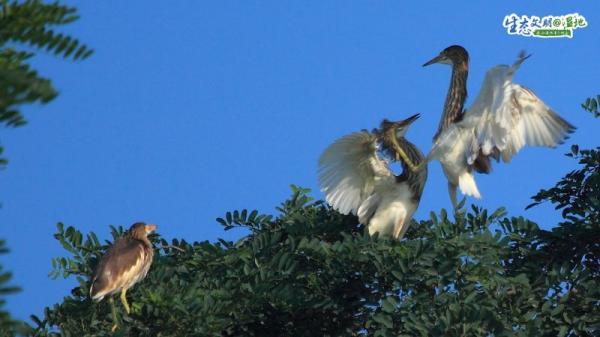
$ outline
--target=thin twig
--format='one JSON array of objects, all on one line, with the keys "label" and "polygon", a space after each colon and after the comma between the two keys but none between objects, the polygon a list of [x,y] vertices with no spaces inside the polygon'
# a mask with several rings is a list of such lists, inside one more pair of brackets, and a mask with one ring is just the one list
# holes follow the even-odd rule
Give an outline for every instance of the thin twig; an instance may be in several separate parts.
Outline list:
[{"label": "thin twig", "polygon": [[161,245],[161,248],[165,249],[168,248],[174,249],[179,251],[185,253],[185,250],[179,247],[171,245]]}]

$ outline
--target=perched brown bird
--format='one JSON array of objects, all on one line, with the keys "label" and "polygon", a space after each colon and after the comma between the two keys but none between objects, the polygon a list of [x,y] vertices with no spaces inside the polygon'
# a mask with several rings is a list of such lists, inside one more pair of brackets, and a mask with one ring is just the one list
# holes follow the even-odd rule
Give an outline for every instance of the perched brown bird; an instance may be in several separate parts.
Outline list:
[{"label": "perched brown bird", "polygon": [[120,291],[121,293],[120,299],[127,313],[130,313],[130,308],[126,298],[126,294],[127,290],[143,279],[147,274],[152,263],[154,253],[152,245],[146,236],[155,230],[157,226],[139,222],[132,225],[124,236],[116,240],[113,244],[106,252],[100,261],[93,276],[90,291],[91,298],[96,301],[100,301],[106,296],[110,296]]}]

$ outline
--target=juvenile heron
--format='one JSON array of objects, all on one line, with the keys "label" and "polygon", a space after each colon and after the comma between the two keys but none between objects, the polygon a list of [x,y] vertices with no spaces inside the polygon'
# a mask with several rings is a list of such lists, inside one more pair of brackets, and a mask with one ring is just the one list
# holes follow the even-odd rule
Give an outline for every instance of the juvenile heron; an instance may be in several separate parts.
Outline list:
[{"label": "juvenile heron", "polygon": [[[357,215],[360,222],[368,227],[369,234],[390,235],[397,239],[402,237],[410,224],[412,216],[419,204],[427,176],[427,165],[421,165],[425,159],[416,146],[404,138],[409,127],[419,116],[418,114],[397,122],[383,121],[379,128],[370,133],[366,130],[347,135],[339,139],[327,148],[320,157],[318,173],[319,183],[327,202],[335,209],[343,214],[351,213]],[[378,153],[380,149],[394,160],[400,160],[403,170],[402,174],[398,176],[394,175],[387,163]],[[409,169],[409,165],[413,165],[413,170]]]},{"label": "juvenile heron", "polygon": [[[152,245],[146,236],[158,228],[154,225],[139,222],[132,225],[124,236],[116,240],[103,256],[100,261],[93,276],[90,291],[91,298],[95,301],[101,301],[104,297],[112,295],[120,291],[121,293],[120,299],[127,313],[130,314],[130,308],[126,298],[126,294],[127,290],[143,279],[147,274],[152,263],[154,253]],[[113,308],[113,316],[116,325],[116,315]]]},{"label": "juvenile heron", "polygon": [[440,161],[448,181],[448,190],[453,207],[457,207],[456,192],[457,185],[463,194],[480,198],[480,194],[473,176],[473,171],[488,174],[491,170],[491,158],[508,162],[524,145],[554,147],[563,142],[575,128],[551,109],[529,89],[512,82],[512,77],[523,61],[529,57],[522,52],[512,66],[499,65],[488,70],[478,96],[470,109],[462,111],[467,94],[466,84],[468,73],[469,57],[467,52],[463,47],[455,45],[445,49],[437,56],[422,66],[426,66],[436,63],[452,65],[452,72],[450,85],[439,126],[433,139],[434,143],[427,160],[435,159]]}]

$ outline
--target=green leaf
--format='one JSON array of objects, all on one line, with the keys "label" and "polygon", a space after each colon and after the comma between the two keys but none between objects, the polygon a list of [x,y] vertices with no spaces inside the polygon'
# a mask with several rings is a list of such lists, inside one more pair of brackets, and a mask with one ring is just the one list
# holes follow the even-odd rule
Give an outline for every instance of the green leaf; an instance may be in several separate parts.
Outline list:
[{"label": "green leaf", "polygon": [[373,319],[378,323],[388,328],[393,328],[393,322],[390,316],[385,314],[380,313],[373,315]]}]

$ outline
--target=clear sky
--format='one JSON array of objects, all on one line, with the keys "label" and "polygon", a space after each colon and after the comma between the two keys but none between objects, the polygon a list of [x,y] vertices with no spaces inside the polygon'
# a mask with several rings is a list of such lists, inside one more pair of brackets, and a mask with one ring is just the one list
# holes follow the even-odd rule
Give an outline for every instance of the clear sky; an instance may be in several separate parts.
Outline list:
[{"label": "clear sky", "polygon": [[[496,165],[492,176],[476,176],[483,200],[468,200],[491,209],[506,205],[511,215],[523,215],[548,228],[557,222],[557,212],[549,205],[525,211],[531,196],[577,166],[563,155],[573,142],[587,148],[598,144],[599,123],[579,107],[584,98],[600,93],[598,71],[600,8],[599,1],[414,1],[185,1],[93,1],[69,2],[78,7],[82,18],[67,30],[96,50],[92,58],[78,64],[42,55],[35,60],[36,67],[55,84],[61,95],[49,105],[25,108],[30,125],[14,130],[2,129],[0,136],[10,162],[8,168],[0,173],[0,237],[6,238],[12,254],[2,257],[0,263],[14,273],[14,280],[24,291],[8,298],[8,308],[21,320],[61,300],[75,284],[74,280],[50,280],[51,258],[67,254],[52,237],[58,221],[109,238],[109,224],[127,226],[138,220],[156,223],[163,237],[193,240],[238,239],[242,232],[224,232],[214,219],[229,210],[247,208],[269,213],[290,194],[289,183],[312,188],[314,197],[321,198],[316,179],[316,162],[321,151],[339,136],[365,128],[375,128],[382,118],[401,119],[418,112],[422,114],[407,136],[426,153],[438,122],[450,77],[450,68],[438,64],[424,69],[420,66],[451,44],[462,44],[471,53],[468,107],[477,94],[486,69],[499,63],[511,64],[522,48],[533,54],[516,75],[515,81],[533,89],[546,103],[579,128],[559,149],[525,148],[510,165]],[[520,15],[561,15],[578,12],[587,19],[589,26],[575,31],[573,39],[543,39],[508,35],[502,24],[504,16],[514,12]],[[427,218],[430,211],[450,207],[445,180],[438,163],[433,162],[417,219]]]}]

